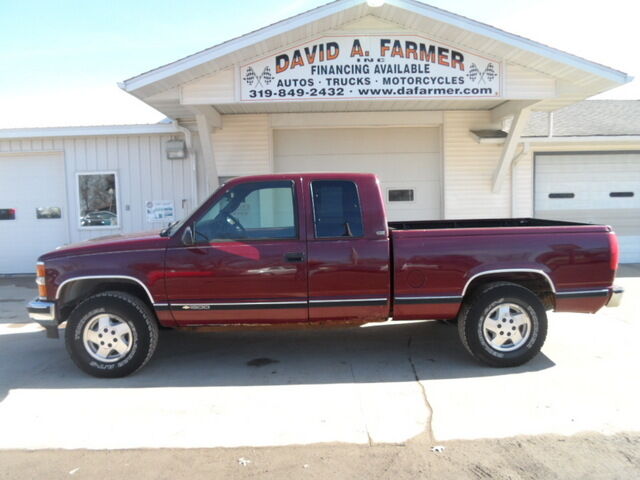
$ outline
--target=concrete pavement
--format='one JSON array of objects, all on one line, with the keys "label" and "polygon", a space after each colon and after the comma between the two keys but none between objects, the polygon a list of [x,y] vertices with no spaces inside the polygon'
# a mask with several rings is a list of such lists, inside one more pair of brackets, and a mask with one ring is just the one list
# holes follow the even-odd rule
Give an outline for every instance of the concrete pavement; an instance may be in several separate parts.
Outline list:
[{"label": "concrete pavement", "polygon": [[511,437],[516,435],[569,434],[587,431],[608,434],[640,430],[640,387],[636,379],[640,353],[636,345],[640,331],[635,315],[640,305],[640,266],[622,268],[620,282],[627,290],[622,308],[604,310],[596,315],[551,314],[549,333],[543,353],[524,367],[502,370],[487,368],[474,362],[461,347],[455,327],[435,322],[320,331],[227,332],[200,334],[162,331],[158,353],[147,367],[129,379],[101,380],[86,376],[70,362],[61,340],[50,340],[25,317],[24,303],[35,295],[32,279],[0,279],[0,449],[211,447],[271,446],[333,442],[360,444],[403,443],[417,436],[427,436],[431,443],[454,439]]}]

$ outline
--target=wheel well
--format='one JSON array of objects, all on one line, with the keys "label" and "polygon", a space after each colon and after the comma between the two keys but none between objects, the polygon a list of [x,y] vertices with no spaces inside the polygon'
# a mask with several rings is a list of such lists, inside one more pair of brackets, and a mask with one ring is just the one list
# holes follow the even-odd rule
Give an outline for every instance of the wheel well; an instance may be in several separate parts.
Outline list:
[{"label": "wheel well", "polygon": [[146,303],[153,313],[153,305],[148,293],[141,285],[132,280],[116,278],[113,279],[106,278],[102,279],[80,279],[69,283],[63,286],[61,291],[58,296],[58,307],[61,319],[65,320],[74,308],[81,302],[91,296],[104,291],[118,291],[130,294],[140,299]]},{"label": "wheel well", "polygon": [[503,272],[499,273],[492,273],[476,277],[468,284],[464,294],[463,301],[472,297],[477,289],[487,284],[501,281],[513,283],[524,287],[530,290],[538,296],[544,306],[545,310],[552,310],[555,306],[555,295],[549,279],[542,274],[534,272]]}]

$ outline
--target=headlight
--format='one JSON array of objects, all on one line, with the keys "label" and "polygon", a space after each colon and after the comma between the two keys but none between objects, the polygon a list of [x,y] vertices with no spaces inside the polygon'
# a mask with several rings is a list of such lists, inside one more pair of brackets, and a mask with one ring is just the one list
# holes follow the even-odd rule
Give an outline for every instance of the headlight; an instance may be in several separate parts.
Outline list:
[{"label": "headlight", "polygon": [[38,287],[38,294],[41,299],[46,299],[47,297],[46,275],[46,271],[44,263],[38,261],[36,268],[36,283]]}]

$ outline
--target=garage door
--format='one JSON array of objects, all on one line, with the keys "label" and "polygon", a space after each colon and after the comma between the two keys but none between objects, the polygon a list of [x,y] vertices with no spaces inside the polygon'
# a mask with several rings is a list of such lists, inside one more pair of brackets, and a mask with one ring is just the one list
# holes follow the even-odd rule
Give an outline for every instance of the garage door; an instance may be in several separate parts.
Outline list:
[{"label": "garage door", "polygon": [[0,155],[0,253],[0,274],[23,273],[34,273],[37,256],[67,242],[67,215],[66,208],[64,162],[61,154],[19,155]]},{"label": "garage door", "polygon": [[536,154],[535,195],[536,217],[612,225],[619,237],[621,250],[621,263],[640,263],[640,153],[570,154]]},{"label": "garage door", "polygon": [[368,172],[378,174],[387,204],[387,211],[391,221],[441,219],[441,161],[439,128],[412,128],[362,128],[275,130],[274,135],[274,154],[275,172],[280,173],[305,172]]}]

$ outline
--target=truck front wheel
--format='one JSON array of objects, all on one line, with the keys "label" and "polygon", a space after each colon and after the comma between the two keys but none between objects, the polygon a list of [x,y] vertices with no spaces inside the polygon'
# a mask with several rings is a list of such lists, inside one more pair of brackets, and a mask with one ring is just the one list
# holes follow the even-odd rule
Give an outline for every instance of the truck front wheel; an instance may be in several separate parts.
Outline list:
[{"label": "truck front wheel", "polygon": [[111,378],[121,377],[131,374],[145,365],[154,353],[158,339],[158,328],[156,320],[145,303],[135,296],[123,292],[111,291],[94,295],[81,303],[74,309],[68,320],[65,335],[66,348],[75,364],[85,372],[96,377]]},{"label": "truck front wheel", "polygon": [[547,319],[545,309],[539,298],[530,290],[519,285],[507,282],[496,282],[480,287],[464,304],[458,318],[458,327],[461,340],[468,351],[479,361],[494,367],[510,367],[524,364],[539,353],[545,340],[547,331]]}]

